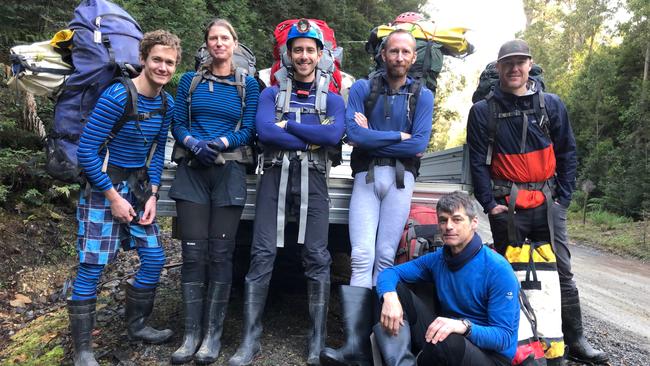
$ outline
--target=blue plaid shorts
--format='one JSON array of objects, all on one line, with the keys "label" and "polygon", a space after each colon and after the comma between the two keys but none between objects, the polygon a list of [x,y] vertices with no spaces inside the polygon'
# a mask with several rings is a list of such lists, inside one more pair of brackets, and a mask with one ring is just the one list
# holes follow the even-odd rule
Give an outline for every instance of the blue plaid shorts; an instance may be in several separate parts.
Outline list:
[{"label": "blue plaid shorts", "polygon": [[[109,201],[105,197],[103,192],[92,187],[88,196],[83,188],[80,193],[80,198],[77,210],[78,229],[77,240],[77,247],[80,263],[97,264],[106,264],[114,259],[120,247],[125,250],[129,250],[139,247],[160,247],[159,234],[159,228],[156,221],[148,225],[142,225],[130,223],[121,223],[113,218]],[[135,207],[135,198],[124,181],[115,186],[118,193]]]}]

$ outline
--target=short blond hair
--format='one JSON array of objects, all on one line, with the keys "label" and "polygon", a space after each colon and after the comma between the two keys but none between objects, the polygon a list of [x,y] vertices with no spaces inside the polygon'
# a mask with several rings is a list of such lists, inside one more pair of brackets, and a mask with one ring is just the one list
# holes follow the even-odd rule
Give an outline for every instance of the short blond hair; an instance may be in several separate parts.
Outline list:
[{"label": "short blond hair", "polygon": [[181,42],[179,37],[166,30],[155,30],[144,34],[143,38],[140,44],[139,52],[142,59],[146,60],[153,47],[157,45],[167,46],[177,51],[177,55],[176,64],[180,62],[182,54]]}]

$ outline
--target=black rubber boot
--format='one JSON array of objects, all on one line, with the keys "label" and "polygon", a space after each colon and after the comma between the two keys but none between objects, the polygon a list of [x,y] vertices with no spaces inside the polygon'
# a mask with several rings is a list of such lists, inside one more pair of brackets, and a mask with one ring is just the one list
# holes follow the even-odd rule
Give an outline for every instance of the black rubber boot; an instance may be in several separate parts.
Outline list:
[{"label": "black rubber boot", "polygon": [[571,292],[562,292],[562,327],[565,343],[568,348],[567,358],[573,361],[590,364],[602,364],[607,363],[609,359],[606,353],[600,350],[594,349],[585,338],[583,330],[580,303],[577,289]]},{"label": "black rubber boot", "polygon": [[309,313],[312,323],[308,345],[308,350],[307,365],[312,366],[316,366],[320,365],[319,355],[325,344],[327,327],[327,320],[328,306],[330,294],[330,283],[308,280],[308,301]]},{"label": "black rubber boot", "polygon": [[260,354],[261,350],[260,338],[262,333],[262,325],[261,320],[269,288],[268,284],[258,284],[246,281],[245,286],[244,317],[243,334],[242,341],[234,355],[229,359],[229,366],[244,366],[251,365],[254,359]]},{"label": "black rubber boot", "polygon": [[75,366],[99,366],[98,362],[95,360],[92,348],[92,332],[95,324],[96,304],[96,299],[82,300],[74,300],[68,299],[67,302],[70,326],[74,352],[74,356],[73,360]]},{"label": "black rubber boot", "polygon": [[173,333],[170,329],[161,330],[157,330],[145,324],[153,309],[155,294],[155,288],[151,289],[147,289],[137,288],[132,285],[133,279],[129,279],[126,283],[126,305],[125,312],[128,336],[132,340],[141,341],[146,343],[157,344],[164,343],[172,337]]},{"label": "black rubber boot", "polygon": [[385,331],[380,323],[377,323],[373,328],[375,339],[382,355],[385,366],[412,366],[416,364],[416,360],[411,351],[411,337],[409,324],[406,320],[395,337]]},{"label": "black rubber boot", "polygon": [[183,296],[184,314],[185,318],[184,325],[184,336],[182,345],[171,355],[171,364],[179,364],[186,363],[191,361],[200,344],[202,333],[203,299],[204,287],[203,283],[182,283],[181,286]]},{"label": "black rubber boot", "polygon": [[219,355],[221,344],[221,337],[223,329],[223,324],[225,317],[230,296],[231,284],[227,283],[210,282],[207,297],[207,307],[205,317],[205,323],[204,327],[205,333],[202,343],[198,351],[194,356],[194,361],[198,364],[209,364],[216,361]]},{"label": "black rubber boot", "polygon": [[373,309],[373,294],[371,290],[363,287],[347,286],[341,286],[340,289],[343,314],[344,326],[346,334],[346,342],[342,348],[334,349],[328,347],[324,348],[320,355],[320,360],[321,364],[326,366],[353,365],[371,366],[372,362],[370,339],[370,335],[372,327]]}]

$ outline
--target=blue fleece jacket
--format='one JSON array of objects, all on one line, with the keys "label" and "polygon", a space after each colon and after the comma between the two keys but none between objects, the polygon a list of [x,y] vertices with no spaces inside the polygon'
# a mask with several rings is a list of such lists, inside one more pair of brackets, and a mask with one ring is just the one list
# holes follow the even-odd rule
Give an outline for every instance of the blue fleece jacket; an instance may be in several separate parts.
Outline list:
[{"label": "blue fleece jacket", "polygon": [[[332,92],[328,92],[326,104],[327,104],[326,117],[330,120],[330,124],[321,124],[317,114],[301,114],[301,120],[299,124],[293,111],[282,117],[288,121],[285,129],[276,126],[276,98],[279,91],[278,85],[264,89],[261,94],[256,117],[256,124],[259,140],[264,144],[280,150],[306,150],[308,145],[331,146],[336,146],[341,139],[344,132],[345,105],[341,96]],[[311,83],[307,84],[294,81],[294,88],[291,93],[290,108],[304,108],[313,109],[315,105],[315,88],[311,88]],[[296,88],[311,89],[307,98],[299,98],[295,92]]]},{"label": "blue fleece jacket", "polygon": [[[423,86],[418,99],[412,123],[409,121],[408,102],[408,86],[414,81],[408,78],[406,84],[402,86],[397,94],[389,96],[385,94],[380,95],[372,111],[367,112],[364,105],[366,98],[370,95],[371,81],[364,79],[357,81],[351,86],[346,114],[346,131],[348,139],[353,145],[366,151],[372,156],[377,157],[404,158],[411,158],[425,151],[431,134],[434,101],[433,94],[430,90]],[[355,111],[367,115],[369,128],[363,128],[354,121]],[[412,137],[401,142],[400,132],[410,133]],[[385,112],[386,105],[390,105],[390,114],[387,119]]]},{"label": "blue fleece jacket", "polygon": [[[518,299],[519,284],[509,263],[501,256],[484,245],[477,254],[459,270],[452,272],[446,265],[442,249],[406,263],[386,269],[379,274],[377,285],[377,291],[381,299],[386,292],[396,291],[397,284],[401,281],[409,283],[422,282],[434,282],[442,308],[438,315],[456,319],[467,318],[473,323],[472,332],[468,338],[474,344],[482,349],[495,351],[512,360],[516,351],[520,310]],[[476,233],[472,240],[481,243],[481,239]]]}]

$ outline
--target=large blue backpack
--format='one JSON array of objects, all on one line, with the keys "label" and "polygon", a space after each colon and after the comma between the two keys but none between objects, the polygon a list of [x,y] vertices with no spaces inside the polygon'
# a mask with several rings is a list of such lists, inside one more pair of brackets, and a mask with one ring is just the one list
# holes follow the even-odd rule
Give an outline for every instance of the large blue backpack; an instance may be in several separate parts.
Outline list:
[{"label": "large blue backpack", "polygon": [[68,182],[84,182],[77,160],[77,152],[80,135],[101,93],[114,82],[123,82],[128,93],[126,107],[122,118],[112,131],[111,136],[116,134],[127,119],[137,118],[137,93],[129,77],[137,73],[139,66],[139,43],[143,36],[142,30],[135,20],[122,8],[108,0],[85,0],[75,10],[73,18],[68,27],[74,30],[72,56],[74,71],[68,78],[56,102],[54,114],[54,123],[46,141],[47,164],[46,169],[54,178]]}]

